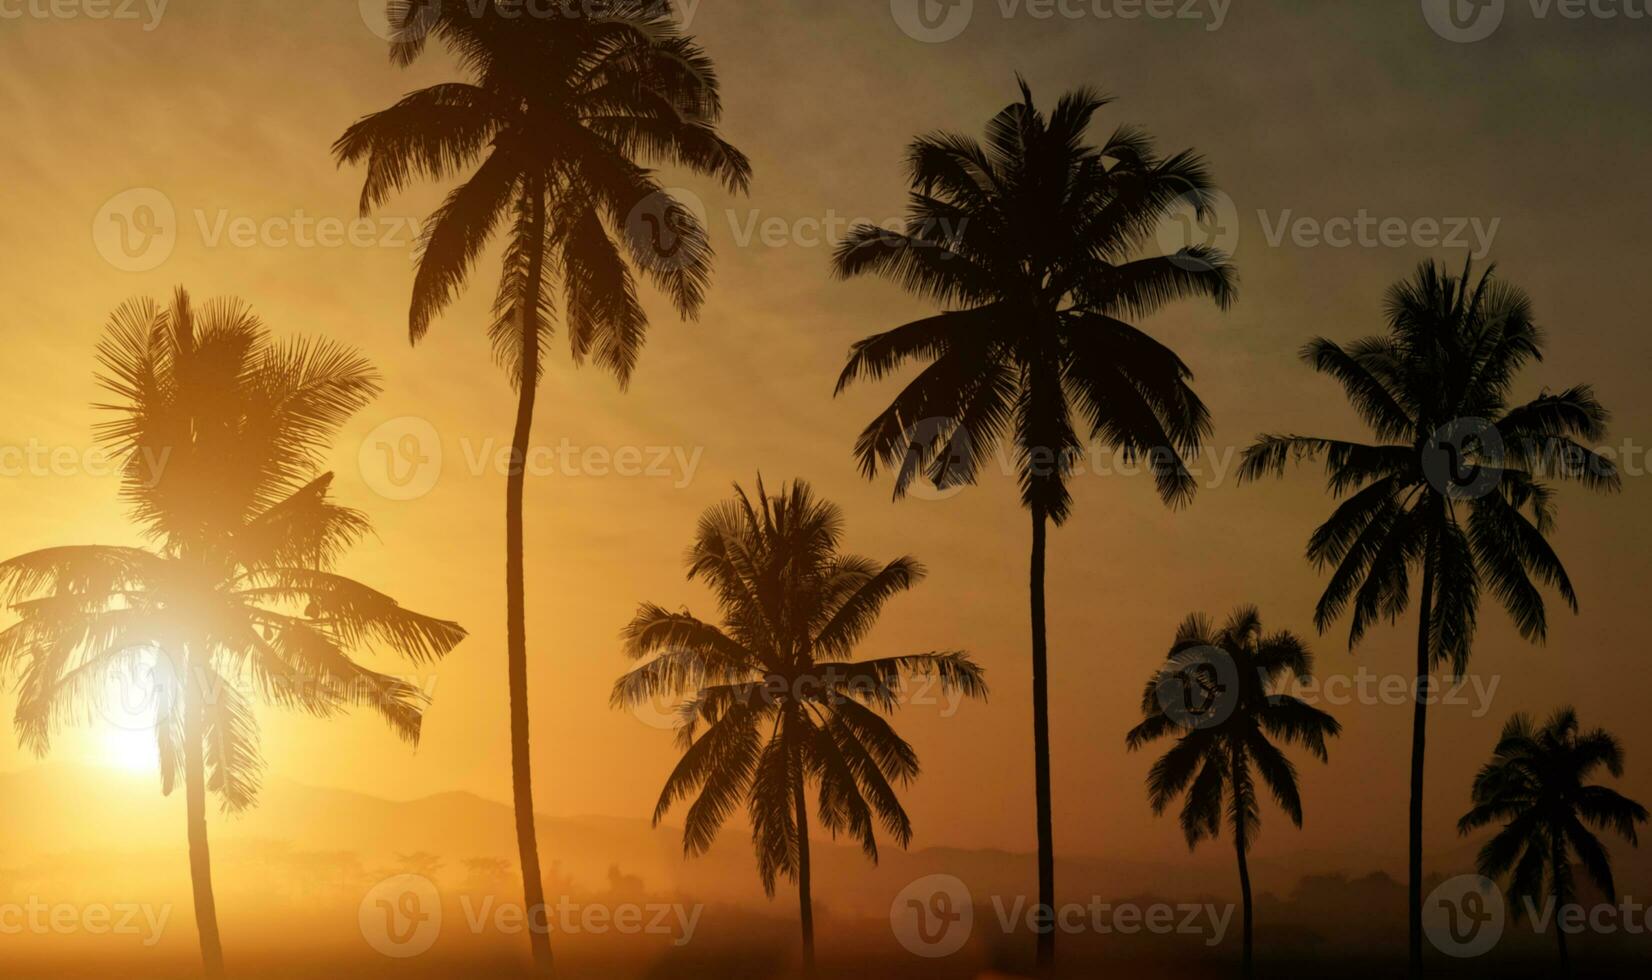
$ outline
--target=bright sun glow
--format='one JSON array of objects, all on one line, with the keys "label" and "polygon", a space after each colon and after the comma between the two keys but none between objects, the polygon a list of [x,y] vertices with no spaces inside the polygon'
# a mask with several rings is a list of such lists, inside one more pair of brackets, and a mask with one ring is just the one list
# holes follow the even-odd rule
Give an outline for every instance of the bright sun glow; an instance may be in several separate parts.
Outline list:
[{"label": "bright sun glow", "polygon": [[100,706],[98,763],[104,766],[134,772],[149,772],[158,769],[158,752],[155,723],[158,694],[162,687],[153,658],[145,657],[136,662],[127,661],[108,673]]},{"label": "bright sun glow", "polygon": [[152,730],[128,730],[110,727],[101,733],[99,762],[107,767],[132,772],[152,772],[158,768],[158,753],[155,735]]}]

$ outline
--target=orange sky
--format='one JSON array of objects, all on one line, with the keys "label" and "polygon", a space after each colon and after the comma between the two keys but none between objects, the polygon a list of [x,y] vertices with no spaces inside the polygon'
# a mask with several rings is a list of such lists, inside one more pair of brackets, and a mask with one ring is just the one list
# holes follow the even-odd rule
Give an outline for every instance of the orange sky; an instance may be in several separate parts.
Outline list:
[{"label": "orange sky", "polygon": [[[733,199],[700,180],[718,255],[716,282],[699,323],[678,325],[662,302],[630,393],[559,355],[541,396],[536,441],[551,449],[670,448],[681,455],[665,477],[552,471],[529,484],[528,576],[537,804],[548,814],[646,815],[674,756],[669,734],[606,705],[622,660],[616,635],[641,599],[713,611],[679,565],[697,516],[737,479],[804,477],[847,510],[851,548],[883,559],[910,552],[930,565],[930,580],[891,607],[866,653],[969,648],[989,670],[990,705],[911,707],[899,720],[927,767],[907,798],[920,846],[1033,846],[1025,580],[1029,525],[1010,479],[996,475],[950,500],[889,502],[889,484],[862,481],[849,453],[855,435],[896,386],[862,386],[834,401],[831,388],[850,342],[926,311],[887,284],[829,280],[830,225],[900,213],[902,148],[914,134],[937,128],[975,132],[1012,94],[1019,69],[1044,102],[1083,82],[1118,95],[1101,124],[1142,123],[1168,148],[1198,147],[1236,203],[1241,300],[1230,314],[1188,305],[1144,323],[1191,363],[1218,425],[1199,500],[1185,513],[1166,512],[1142,476],[1076,476],[1076,517],[1051,539],[1050,602],[1058,850],[1178,856],[1176,825],[1151,818],[1140,786],[1150,758],[1122,751],[1141,687],[1185,612],[1258,602],[1269,625],[1307,631],[1320,580],[1300,557],[1309,530],[1331,507],[1311,472],[1279,485],[1235,487],[1232,458],[1257,431],[1358,432],[1336,389],[1295,361],[1295,348],[1315,332],[1344,339],[1378,330],[1381,290],[1430,255],[1460,266],[1463,248],[1273,245],[1270,232],[1285,218],[1481,219],[1503,274],[1531,291],[1551,335],[1550,358],[1522,380],[1523,393],[1589,380],[1615,414],[1611,446],[1636,446],[1621,496],[1563,495],[1558,544],[1585,603],[1581,617],[1556,612],[1548,649],[1527,648],[1488,605],[1473,670],[1496,692],[1485,718],[1460,705],[1434,712],[1429,755],[1431,846],[1447,844],[1471,777],[1508,713],[1576,701],[1586,722],[1616,729],[1630,746],[1629,796],[1652,796],[1652,731],[1639,692],[1652,437],[1643,293],[1647,52],[1644,24],[1532,20],[1521,4],[1491,40],[1459,45],[1433,35],[1413,4],[1236,3],[1222,21],[1009,17],[985,1],[957,39],[925,44],[902,33],[886,3],[703,2],[691,20],[725,79],[726,134],[754,159],[752,196]],[[108,312],[125,297],[187,285],[197,296],[240,295],[280,334],[324,334],[355,344],[382,368],[387,393],[349,428],[336,449],[339,497],[370,512],[380,537],[359,549],[348,569],[419,609],[462,620],[473,634],[449,662],[421,674],[437,698],[416,755],[369,717],[325,723],[264,712],[264,749],[273,774],[401,799],[459,787],[504,800],[509,788],[504,696],[502,475],[471,461],[507,442],[514,400],[483,336],[497,263],[485,259],[467,293],[415,351],[404,337],[411,255],[400,223],[372,247],[279,245],[280,231],[313,219],[352,220],[361,173],[334,170],[327,148],[353,119],[449,72],[440,57],[399,72],[352,3],[173,0],[159,22],[0,18],[0,118],[8,130],[0,191],[0,335],[7,353],[0,393],[0,543],[7,555],[54,544],[125,539],[113,479],[80,471],[93,413],[92,351]],[[1408,704],[1334,707],[1346,730],[1327,768],[1304,764],[1308,827],[1297,835],[1269,808],[1258,853],[1354,849],[1374,866],[1403,861]],[[107,202],[134,188],[154,188],[174,210],[175,248],[160,266],[129,272],[105,260]],[[381,424],[411,417],[426,421],[444,449],[439,482],[416,500],[386,500],[366,439]],[[1335,634],[1318,641],[1321,674],[1405,673],[1413,627],[1374,634],[1356,661]],[[391,218],[422,217],[438,198],[431,189],[394,201]],[[101,759],[96,732],[63,739],[63,753]],[[241,248],[232,230],[243,218],[269,229]],[[0,740],[0,770],[34,764]],[[784,232],[747,236],[777,218]]]}]

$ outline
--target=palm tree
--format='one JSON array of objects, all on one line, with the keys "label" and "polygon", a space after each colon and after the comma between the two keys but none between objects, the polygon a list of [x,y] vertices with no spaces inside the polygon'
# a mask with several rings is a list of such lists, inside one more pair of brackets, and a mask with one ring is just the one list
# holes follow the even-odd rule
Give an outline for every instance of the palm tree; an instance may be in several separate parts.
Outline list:
[{"label": "palm tree", "polygon": [[1142,700],[1143,720],[1127,734],[1127,748],[1132,752],[1158,739],[1175,736],[1175,744],[1153,765],[1147,780],[1149,800],[1156,815],[1162,815],[1178,795],[1186,793],[1179,820],[1190,849],[1219,835],[1224,809],[1234,837],[1243,906],[1243,973],[1253,977],[1253,906],[1247,854],[1260,828],[1256,773],[1297,828],[1302,826],[1303,814],[1296,769],[1269,737],[1303,746],[1321,761],[1328,761],[1326,738],[1340,734],[1340,725],[1331,715],[1277,689],[1279,685],[1312,677],[1312,656],[1301,639],[1288,631],[1265,633],[1256,607],[1238,608],[1218,631],[1202,614],[1191,614],[1179,628],[1164,665],[1146,687]]},{"label": "palm tree", "polygon": [[1565,931],[1559,925],[1558,913],[1574,900],[1573,855],[1593,883],[1612,901],[1617,901],[1609,854],[1590,828],[1612,831],[1638,847],[1637,825],[1648,821],[1646,808],[1610,789],[1585,782],[1603,766],[1614,778],[1622,777],[1624,752],[1617,738],[1600,728],[1581,733],[1575,709],[1563,706],[1539,729],[1528,715],[1516,714],[1505,724],[1491,761],[1481,768],[1473,784],[1473,808],[1458,821],[1461,835],[1500,821],[1503,828],[1482,847],[1477,860],[1479,873],[1493,880],[1510,874],[1509,896],[1517,922],[1527,908],[1534,912],[1548,878],[1547,894],[1554,904],[1557,942],[1563,971],[1569,970]]},{"label": "palm tree", "polygon": [[1246,451],[1238,474],[1242,482],[1282,473],[1289,461],[1324,457],[1330,494],[1347,498],[1309,540],[1307,555],[1318,568],[1334,570],[1316,609],[1316,624],[1322,632],[1351,606],[1350,649],[1380,617],[1394,622],[1409,608],[1411,571],[1421,569],[1409,811],[1409,953],[1412,975],[1421,974],[1422,828],[1426,712],[1431,670],[1444,665],[1460,676],[1470,656],[1481,589],[1489,585],[1525,638],[1540,643],[1548,631],[1544,599],[1533,579],[1555,589],[1575,613],[1578,601],[1565,569],[1546,539],[1554,525],[1553,490],[1539,478],[1551,474],[1597,489],[1616,489],[1621,481],[1614,465],[1577,441],[1601,439],[1609,415],[1586,385],[1509,406],[1514,377],[1526,362],[1541,359],[1543,342],[1526,292],[1486,274],[1472,282],[1470,265],[1456,278],[1433,263],[1423,263],[1413,278],[1391,287],[1386,302],[1388,333],[1343,345],[1318,337],[1301,350],[1306,363],[1341,382],[1350,402],[1377,440],[1374,444],[1298,435],[1263,435]]},{"label": "palm tree", "polygon": [[683,836],[686,855],[707,851],[729,813],[744,799],[749,813],[761,880],[771,898],[779,875],[798,884],[805,970],[812,975],[815,961],[806,794],[811,783],[818,789],[817,819],[834,836],[846,832],[875,864],[878,859],[875,822],[904,849],[913,829],[896,793],[919,775],[918,756],[881,715],[899,707],[905,682],[915,675],[933,677],[944,691],[985,698],[982,671],[965,652],[933,653],[849,661],[889,599],[919,583],[925,571],[909,556],[885,563],[839,552],[844,520],[837,506],[816,499],[807,484],[798,480],[771,498],[759,479],[755,501],[737,486],[734,499],[706,511],[687,557],[689,575],[711,585],[723,617],[721,628],[683,612],[644,603],[624,633],[627,656],[644,662],[617,681],[612,696],[615,707],[635,706],[663,696],[684,697],[677,740],[684,754],[667,781],[652,818],[656,826],[674,804],[692,796]]},{"label": "palm tree", "polygon": [[0,562],[0,597],[21,619],[0,635],[0,676],[15,677],[19,695],[15,723],[22,745],[44,755],[61,724],[83,717],[108,697],[111,678],[152,679],[161,790],[169,795],[182,772],[195,909],[206,973],[221,976],[223,960],[211,880],[205,805],[207,791],[216,793],[225,812],[239,812],[255,803],[261,766],[253,698],[325,717],[353,706],[372,707],[402,739],[417,743],[426,696],[416,684],[362,667],[351,654],[382,649],[424,664],[446,655],[466,634],[457,624],[406,611],[394,599],[332,570],[340,557],[371,528],[365,516],[330,500],[331,474],[316,474],[332,435],[379,390],[370,364],[349,349],[323,341],[277,342],[243,303],[222,299],[197,310],[181,289],[168,310],[142,299],[117,308],[98,351],[101,386],[117,399],[97,434],[123,461],[121,492],[149,547],[81,545],[45,549]]},{"label": "palm tree", "polygon": [[[877,380],[915,360],[928,365],[862,433],[854,450],[867,477],[898,463],[893,494],[899,499],[918,476],[940,488],[970,483],[1001,440],[1014,439],[1022,502],[1032,513],[1030,597],[1040,905],[1054,908],[1054,851],[1051,801],[1044,582],[1046,526],[1065,522],[1072,503],[1065,481],[1080,446],[1079,429],[1132,460],[1144,456],[1152,463],[1160,495],[1171,506],[1188,503],[1197,486],[1183,461],[1210,432],[1210,415],[1189,386],[1191,371],[1174,353],[1122,319],[1148,316],[1175,300],[1204,296],[1225,308],[1235,297],[1236,277],[1223,254],[1204,246],[1133,260],[1161,221],[1188,203],[1205,213],[1215,196],[1203,161],[1190,151],[1161,159],[1142,130],[1122,127],[1098,148],[1083,142],[1094,113],[1109,101],[1087,88],[1067,94],[1047,119],[1022,81],[1021,97],[987,123],[985,143],[951,133],[921,137],[910,148],[907,165],[912,188],[905,232],[859,225],[834,255],[837,275],[879,274],[949,309],[855,343],[836,387],[840,393],[856,380]],[[1044,974],[1054,969],[1054,932],[1039,934],[1037,963]]]},{"label": "palm tree", "polygon": [[[566,9],[550,17],[525,15],[520,4],[433,4],[415,0],[389,0],[392,62],[405,66],[417,60],[431,37],[444,41],[472,80],[426,87],[352,125],[333,147],[339,163],[367,163],[361,210],[365,216],[416,178],[464,179],[432,216],[422,239],[410,313],[410,335],[415,344],[465,283],[475,260],[504,222],[507,243],[490,338],[519,395],[506,490],[507,645],[514,805],[527,908],[545,909],[534,820],[530,762],[523,529],[525,473],[536,393],[559,296],[573,363],[592,357],[626,386],[640,354],[649,322],[637,296],[632,264],[667,294],[684,319],[698,315],[713,257],[705,227],[635,159],[645,156],[714,175],[733,189],[745,189],[751,172],[747,159],[716,134],[721,109],[716,76],[702,48],[674,27],[660,4],[623,0],[588,18]],[[546,929],[528,931],[538,971],[548,972],[552,956]]]}]

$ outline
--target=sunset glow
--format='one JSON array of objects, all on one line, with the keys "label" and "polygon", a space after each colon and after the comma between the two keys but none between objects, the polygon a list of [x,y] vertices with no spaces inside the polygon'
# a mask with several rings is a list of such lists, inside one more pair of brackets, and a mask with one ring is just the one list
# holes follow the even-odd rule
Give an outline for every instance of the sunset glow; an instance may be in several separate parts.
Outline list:
[{"label": "sunset glow", "polygon": [[1652,24],[1640,1],[962,0],[0,0],[0,341],[0,810],[0,973],[9,978],[561,978],[1359,980],[1637,976],[1652,959],[1651,718],[1637,680],[1652,555],[1652,332],[1645,323]]}]

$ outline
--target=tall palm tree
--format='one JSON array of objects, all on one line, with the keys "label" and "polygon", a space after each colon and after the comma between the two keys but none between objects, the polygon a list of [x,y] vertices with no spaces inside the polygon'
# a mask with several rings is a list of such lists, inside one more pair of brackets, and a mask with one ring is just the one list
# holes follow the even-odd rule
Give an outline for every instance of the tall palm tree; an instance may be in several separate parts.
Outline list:
[{"label": "tall palm tree", "polygon": [[1329,714],[1277,689],[1278,685],[1312,677],[1312,656],[1301,639],[1288,631],[1265,633],[1256,607],[1239,607],[1219,630],[1201,614],[1191,614],[1179,628],[1164,665],[1147,684],[1142,700],[1144,719],[1127,734],[1127,748],[1132,752],[1158,739],[1175,736],[1175,744],[1153,765],[1147,780],[1149,800],[1156,815],[1162,815],[1177,796],[1186,793],[1179,820],[1190,849],[1204,839],[1218,837],[1224,809],[1234,837],[1243,907],[1243,975],[1253,977],[1253,906],[1247,854],[1260,828],[1256,773],[1297,828],[1302,826],[1303,814],[1296,768],[1269,738],[1305,747],[1322,762],[1328,761],[1326,739],[1340,734],[1340,724]]},{"label": "tall palm tree", "polygon": [[[507,247],[489,336],[519,395],[506,494],[507,643],[514,807],[527,908],[545,909],[534,819],[530,763],[523,531],[525,472],[537,389],[559,297],[573,363],[592,357],[626,386],[642,349],[648,321],[636,291],[633,265],[667,294],[684,319],[696,316],[709,281],[712,253],[704,226],[637,159],[655,159],[714,175],[733,189],[745,189],[751,172],[747,159],[718,135],[719,88],[711,63],[696,41],[680,32],[657,3],[620,1],[596,17],[560,8],[550,17],[528,16],[519,4],[432,4],[416,0],[390,0],[391,61],[405,66],[418,59],[430,37],[444,41],[471,79],[424,88],[351,126],[333,147],[340,163],[366,162],[367,173],[360,209],[366,215],[416,178],[464,179],[432,216],[422,239],[410,313],[410,335],[415,344],[465,283],[475,260],[503,224]],[[528,930],[537,968],[547,973],[552,960],[547,929]]]},{"label": "tall palm tree", "polygon": [[1481,768],[1473,784],[1473,807],[1457,824],[1462,835],[1500,821],[1503,828],[1483,846],[1478,856],[1478,871],[1490,879],[1510,875],[1509,895],[1516,921],[1543,897],[1545,875],[1548,881],[1547,894],[1554,904],[1557,942],[1563,971],[1569,969],[1565,930],[1560,927],[1559,913],[1574,899],[1573,856],[1593,883],[1613,901],[1617,901],[1609,854],[1590,828],[1612,831],[1638,847],[1637,825],[1648,821],[1647,808],[1609,788],[1585,782],[1603,767],[1615,778],[1622,777],[1624,752],[1618,738],[1602,729],[1581,732],[1575,709],[1563,706],[1539,728],[1528,715],[1515,714],[1505,725],[1490,762]]},{"label": "tall palm tree", "polygon": [[1424,263],[1413,277],[1390,288],[1386,304],[1388,333],[1342,345],[1320,337],[1304,346],[1301,356],[1311,367],[1336,379],[1377,442],[1368,443],[1294,435],[1263,435],[1245,453],[1238,473],[1241,483],[1284,471],[1288,462],[1324,457],[1330,494],[1347,498],[1310,538],[1306,554],[1317,567],[1333,571],[1315,612],[1321,632],[1351,607],[1350,649],[1383,617],[1394,623],[1409,606],[1411,573],[1421,570],[1409,814],[1409,955],[1412,974],[1421,973],[1423,780],[1429,672],[1443,666],[1460,675],[1470,658],[1481,588],[1489,585],[1525,638],[1540,643],[1548,631],[1544,598],[1535,581],[1555,588],[1575,613],[1578,601],[1564,567],[1546,539],[1554,525],[1553,491],[1540,477],[1572,478],[1593,489],[1616,489],[1621,481],[1614,465],[1579,442],[1601,439],[1609,415],[1585,385],[1510,406],[1513,384],[1520,367],[1542,356],[1543,339],[1526,292],[1495,279],[1491,269],[1474,282],[1470,265],[1456,278],[1433,263]]},{"label": "tall palm tree", "polygon": [[[1054,908],[1054,854],[1050,774],[1044,565],[1047,525],[1064,523],[1072,507],[1066,480],[1080,445],[1080,431],[1133,460],[1145,456],[1153,465],[1158,492],[1171,506],[1188,503],[1197,487],[1183,460],[1210,433],[1210,415],[1189,386],[1191,371],[1174,353],[1122,319],[1149,316],[1175,300],[1207,296],[1224,308],[1235,299],[1236,275],[1220,252],[1200,245],[1169,255],[1133,258],[1152,239],[1155,225],[1188,203],[1205,212],[1215,197],[1203,160],[1189,151],[1161,159],[1142,130],[1121,127],[1099,148],[1084,142],[1093,114],[1110,100],[1084,88],[1065,95],[1046,118],[1023,81],[1020,98],[987,123],[984,143],[959,134],[930,135],[913,141],[907,160],[912,189],[905,232],[859,225],[834,255],[838,276],[881,275],[948,309],[855,343],[836,387],[840,393],[855,380],[878,380],[915,360],[927,366],[862,433],[854,450],[867,477],[898,464],[893,494],[901,498],[916,477],[942,488],[971,483],[1000,440],[1013,439],[1022,500],[1032,516],[1030,588],[1034,742],[1040,906]],[[1038,936],[1038,967],[1047,974],[1054,965],[1054,931]]]},{"label": "tall palm tree", "polygon": [[835,836],[846,832],[875,864],[878,858],[875,823],[905,848],[913,829],[896,793],[920,774],[917,755],[882,716],[900,706],[905,682],[915,675],[934,677],[943,691],[986,697],[982,671],[965,652],[931,653],[849,661],[889,599],[920,582],[924,568],[909,556],[885,563],[839,552],[844,520],[837,506],[817,499],[802,480],[769,497],[759,479],[755,501],[737,486],[734,499],[706,511],[687,557],[690,577],[705,580],[716,594],[723,626],[645,603],[624,632],[627,656],[644,662],[617,681],[612,695],[615,706],[635,706],[663,696],[684,697],[677,740],[684,754],[668,779],[653,816],[656,826],[674,804],[692,796],[684,831],[685,854],[702,854],[742,798],[748,807],[761,880],[771,898],[779,875],[798,884],[805,970],[812,975],[815,963],[806,790],[818,788],[818,821]]},{"label": "tall palm tree", "polygon": [[101,386],[116,399],[97,433],[123,460],[121,490],[148,547],[81,545],[45,549],[0,562],[0,597],[21,619],[0,635],[0,675],[15,679],[19,695],[15,723],[22,745],[44,755],[61,724],[82,717],[108,697],[112,678],[152,679],[161,790],[170,795],[182,773],[196,920],[207,974],[222,975],[223,959],[212,888],[205,795],[216,792],[226,813],[255,803],[261,766],[253,698],[325,717],[353,706],[372,707],[406,741],[417,743],[426,696],[416,684],[362,667],[351,654],[384,649],[423,664],[447,654],[466,634],[457,624],[412,613],[384,594],[333,571],[336,561],[371,528],[365,516],[330,500],[331,475],[316,472],[336,430],[378,392],[371,365],[349,349],[323,341],[279,341],[237,300],[214,301],[198,311],[181,289],[168,309],[137,299],[117,308],[98,350]]}]

